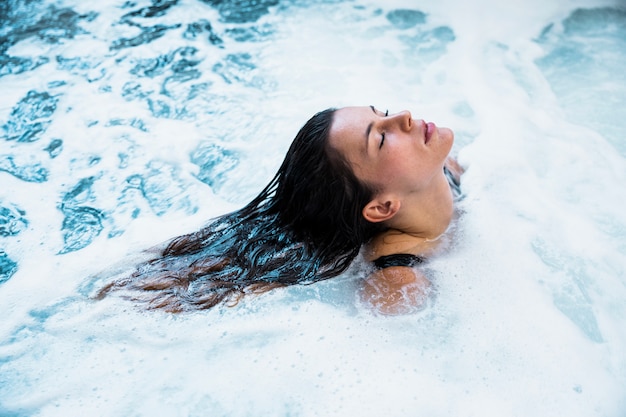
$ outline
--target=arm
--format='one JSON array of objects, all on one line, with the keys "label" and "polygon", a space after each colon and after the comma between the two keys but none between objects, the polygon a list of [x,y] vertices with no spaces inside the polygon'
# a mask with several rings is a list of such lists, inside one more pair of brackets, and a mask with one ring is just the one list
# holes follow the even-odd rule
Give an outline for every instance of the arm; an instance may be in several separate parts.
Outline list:
[{"label": "arm", "polygon": [[360,298],[362,302],[372,308],[375,312],[386,315],[394,315],[407,314],[421,309],[426,302],[431,286],[430,282],[422,272],[413,268],[404,266],[394,266],[377,270],[366,279],[359,293]]}]

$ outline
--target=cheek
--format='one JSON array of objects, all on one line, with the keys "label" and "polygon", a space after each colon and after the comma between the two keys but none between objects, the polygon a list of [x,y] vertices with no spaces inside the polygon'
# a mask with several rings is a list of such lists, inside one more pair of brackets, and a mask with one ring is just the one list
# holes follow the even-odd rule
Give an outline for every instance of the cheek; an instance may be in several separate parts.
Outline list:
[{"label": "cheek", "polygon": [[358,178],[367,184],[379,190],[386,190],[397,181],[399,174],[398,163],[393,163],[388,159],[381,159],[381,160],[368,166],[364,169],[357,173],[357,178]]},{"label": "cheek", "polygon": [[414,182],[420,175],[420,166],[422,166],[419,161],[406,158],[397,158],[394,160],[389,160],[379,171],[378,180],[383,183],[389,186],[403,184],[407,182]]}]

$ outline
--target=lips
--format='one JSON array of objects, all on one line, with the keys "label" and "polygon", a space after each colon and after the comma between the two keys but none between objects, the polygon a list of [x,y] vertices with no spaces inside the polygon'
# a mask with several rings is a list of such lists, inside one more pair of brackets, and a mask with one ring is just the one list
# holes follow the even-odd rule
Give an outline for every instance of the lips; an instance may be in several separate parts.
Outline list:
[{"label": "lips", "polygon": [[435,132],[437,128],[435,124],[431,122],[427,123],[425,123],[425,144],[427,144],[430,140]]}]

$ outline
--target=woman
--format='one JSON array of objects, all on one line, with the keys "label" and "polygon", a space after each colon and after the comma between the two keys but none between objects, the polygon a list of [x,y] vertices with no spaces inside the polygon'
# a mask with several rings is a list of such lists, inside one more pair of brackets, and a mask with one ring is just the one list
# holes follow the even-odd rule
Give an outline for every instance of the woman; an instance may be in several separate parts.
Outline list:
[{"label": "woman", "polygon": [[437,239],[447,230],[453,215],[453,190],[458,186],[459,166],[447,157],[453,143],[453,132],[413,118],[407,110],[390,116],[370,106],[325,110],[312,117],[298,132],[277,174],[259,195],[242,209],[218,218],[199,231],[173,239],[157,258],[140,265],[132,275],[112,282],[99,292],[99,298],[114,290],[122,290],[130,299],[147,302],[149,308],[160,308],[170,311],[209,308],[223,302],[236,303],[243,294],[263,292],[281,286],[311,283],[336,276],[346,270],[364,245],[366,258],[375,263],[377,269],[366,281],[361,294],[363,300],[382,313],[401,313],[406,306],[420,304],[429,287],[427,278],[412,267],[435,250]]}]

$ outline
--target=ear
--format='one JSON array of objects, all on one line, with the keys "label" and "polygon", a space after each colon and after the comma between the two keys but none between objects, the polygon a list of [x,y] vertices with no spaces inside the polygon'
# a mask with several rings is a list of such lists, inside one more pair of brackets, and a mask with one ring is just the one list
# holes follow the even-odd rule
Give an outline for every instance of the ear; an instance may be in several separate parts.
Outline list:
[{"label": "ear", "polygon": [[371,201],[363,208],[362,213],[365,219],[370,222],[375,223],[382,222],[390,219],[399,211],[401,204],[400,200],[394,198],[386,197],[382,197],[376,198]]}]

